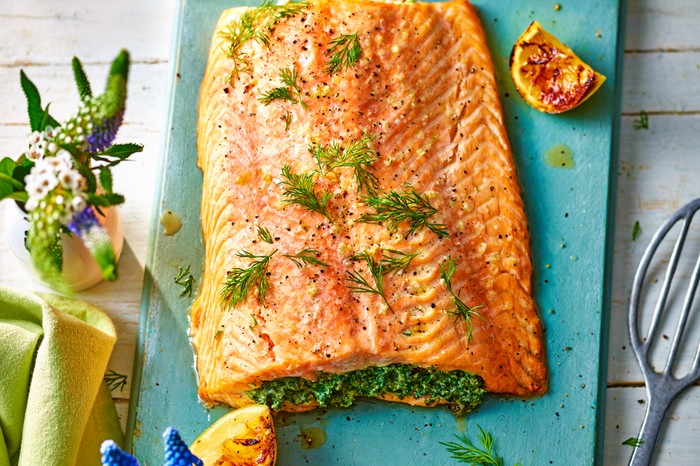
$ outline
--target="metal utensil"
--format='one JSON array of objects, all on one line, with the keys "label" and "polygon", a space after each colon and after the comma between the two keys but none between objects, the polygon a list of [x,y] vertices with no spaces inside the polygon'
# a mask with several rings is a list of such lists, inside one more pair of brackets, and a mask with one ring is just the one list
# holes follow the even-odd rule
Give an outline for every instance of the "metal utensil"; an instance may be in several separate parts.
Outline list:
[{"label": "metal utensil", "polygon": [[[649,353],[656,339],[662,317],[666,308],[669,292],[693,216],[700,208],[700,199],[695,199],[680,209],[659,228],[645,251],[634,278],[629,309],[629,328],[631,343],[642,370],[645,382],[647,397],[646,411],[638,439],[644,442],[635,448],[629,464],[633,466],[649,465],[651,460],[662,422],[670,404],[683,390],[700,379],[700,345],[695,356],[689,373],[681,378],[676,378],[673,373],[673,368],[678,358],[680,345],[686,330],[694,297],[700,281],[700,257],[696,261],[683,302],[679,318],[664,369],[659,372],[653,368],[649,358]],[[645,276],[654,255],[660,245],[674,225],[682,221],[678,239],[676,240],[656,304],[654,308],[649,329],[645,339],[640,339],[639,328],[639,310],[640,296]]]}]

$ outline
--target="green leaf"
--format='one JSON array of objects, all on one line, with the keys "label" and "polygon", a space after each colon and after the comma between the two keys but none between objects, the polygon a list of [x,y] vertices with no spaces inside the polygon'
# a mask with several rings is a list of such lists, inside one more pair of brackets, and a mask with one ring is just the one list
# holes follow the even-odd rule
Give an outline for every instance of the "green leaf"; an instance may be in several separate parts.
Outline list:
[{"label": "green leaf", "polygon": [[638,220],[634,223],[632,231],[632,241],[636,241],[639,236],[640,235],[642,230],[641,229],[640,223]]},{"label": "green leaf", "polygon": [[73,57],[72,62],[72,67],[76,84],[81,100],[85,101],[92,96],[92,92],[91,87],[89,81],[80,61],[77,57]]},{"label": "green leaf", "polygon": [[105,150],[97,154],[92,155],[92,158],[97,161],[104,162],[109,166],[114,166],[127,159],[133,154],[143,151],[143,145],[131,143],[125,144],[116,144],[112,145]]},{"label": "green leaf", "polygon": [[35,131],[39,130],[40,125],[44,117],[44,111],[41,105],[41,98],[38,89],[31,80],[27,76],[21,69],[20,76],[21,86],[25,94],[27,100],[29,117],[31,130]]},{"label": "green leaf", "polygon": [[55,128],[61,125],[49,114],[49,105],[47,105],[43,113],[42,119],[38,129],[39,131],[43,131],[46,127],[50,126]]},{"label": "green leaf", "polygon": [[96,192],[97,185],[97,181],[95,176],[93,172],[89,168],[83,164],[78,164],[77,167],[79,172],[85,179],[87,183],[87,187],[86,191],[88,194]]},{"label": "green leaf", "polygon": [[637,438],[631,437],[622,442],[622,445],[630,446],[635,448],[638,447],[644,443],[644,440]]},{"label": "green leaf", "polygon": [[0,173],[0,184],[6,184],[11,187],[15,190],[24,190],[24,185],[20,182],[15,179],[11,176],[7,175],[3,173]]},{"label": "green leaf", "polygon": [[4,174],[8,176],[13,176],[13,172],[17,164],[15,161],[8,157],[6,157],[0,160],[0,174]]},{"label": "green leaf", "polygon": [[107,193],[102,195],[88,194],[88,204],[99,207],[108,207],[114,205],[122,204],[125,200],[124,196],[116,193]]},{"label": "green leaf", "polygon": [[101,167],[99,174],[100,183],[105,192],[112,193],[113,181],[111,171],[108,167]]}]

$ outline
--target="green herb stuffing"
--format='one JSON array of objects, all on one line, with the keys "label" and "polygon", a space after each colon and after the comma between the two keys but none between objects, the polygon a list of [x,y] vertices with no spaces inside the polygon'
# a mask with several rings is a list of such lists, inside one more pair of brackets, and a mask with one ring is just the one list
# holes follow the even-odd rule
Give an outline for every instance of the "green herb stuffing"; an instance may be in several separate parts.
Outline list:
[{"label": "green herb stuffing", "polygon": [[376,397],[387,394],[393,394],[400,398],[411,396],[417,398],[425,397],[428,405],[442,401],[447,402],[449,410],[458,415],[464,414],[473,410],[481,403],[486,392],[481,378],[473,374],[461,370],[443,371],[433,368],[421,368],[414,365],[395,364],[382,367],[374,367],[338,374],[320,372],[316,381],[298,377],[289,377],[263,382],[260,387],[247,392],[248,396],[257,403],[269,405],[273,410],[281,410],[286,403],[298,405],[316,402],[322,407],[350,407],[354,402],[356,397]]}]

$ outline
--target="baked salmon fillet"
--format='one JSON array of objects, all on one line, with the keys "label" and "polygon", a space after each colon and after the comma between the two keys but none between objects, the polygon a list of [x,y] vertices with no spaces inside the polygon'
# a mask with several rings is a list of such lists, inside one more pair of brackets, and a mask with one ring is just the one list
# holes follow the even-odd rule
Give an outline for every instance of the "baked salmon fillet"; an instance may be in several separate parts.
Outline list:
[{"label": "baked salmon fillet", "polygon": [[201,216],[205,253],[201,291],[191,310],[191,340],[195,349],[200,398],[207,403],[223,402],[236,407],[260,401],[276,409],[303,410],[317,406],[350,405],[356,396],[376,397],[419,405],[448,404],[456,412],[470,411],[487,392],[529,396],[543,393],[548,385],[541,324],[531,294],[531,262],[527,224],[486,41],[475,9],[464,0],[441,3],[399,3],[351,0],[261,5],[257,8],[236,8],[223,12],[216,28],[201,89],[198,124],[198,164],[204,174]]}]

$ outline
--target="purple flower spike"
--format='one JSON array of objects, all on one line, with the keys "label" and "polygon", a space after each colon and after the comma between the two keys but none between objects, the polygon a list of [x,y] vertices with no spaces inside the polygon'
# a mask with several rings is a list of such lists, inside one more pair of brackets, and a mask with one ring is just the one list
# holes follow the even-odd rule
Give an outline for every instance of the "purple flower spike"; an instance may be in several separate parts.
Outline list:
[{"label": "purple flower spike", "polygon": [[103,466],[140,466],[138,460],[133,456],[121,450],[115,442],[111,440],[108,440],[102,443],[100,450],[101,456],[101,462]]},{"label": "purple flower spike", "polygon": [[180,436],[177,430],[172,427],[168,427],[163,434],[165,452],[164,453],[165,466],[203,466],[203,461],[191,453],[189,449]]},{"label": "purple flower spike", "polygon": [[89,206],[73,218],[73,219],[67,226],[68,230],[81,239],[96,261],[105,279],[110,281],[117,279],[116,270],[116,258],[112,246],[110,238],[106,231],[99,222],[92,207]]},{"label": "purple flower spike", "polygon": [[110,118],[103,118],[101,124],[94,124],[93,131],[87,135],[87,140],[88,146],[86,151],[90,153],[98,153],[103,151],[111,145],[115,138],[118,130],[123,120],[124,111],[122,110]]}]

